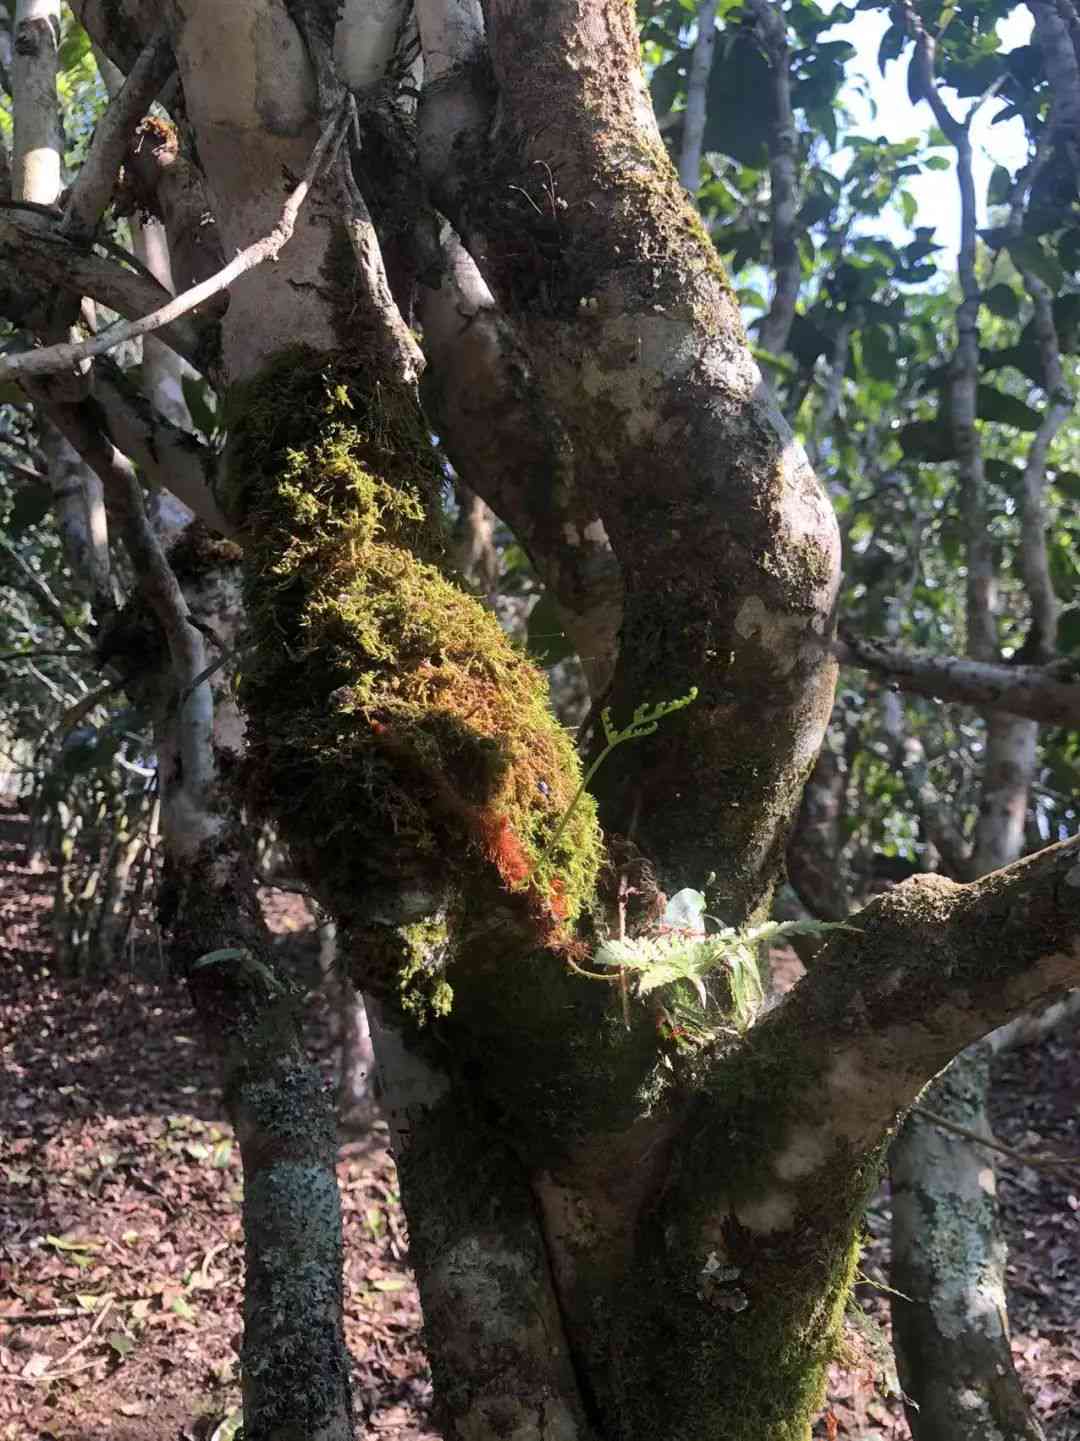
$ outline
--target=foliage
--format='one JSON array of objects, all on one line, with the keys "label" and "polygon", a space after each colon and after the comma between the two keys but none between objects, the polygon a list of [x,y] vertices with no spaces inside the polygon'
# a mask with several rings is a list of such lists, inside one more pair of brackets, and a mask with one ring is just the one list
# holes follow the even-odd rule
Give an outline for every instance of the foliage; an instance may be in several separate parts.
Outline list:
[{"label": "foliage", "polygon": [[842,924],[810,920],[781,922],[771,921],[742,929],[724,926],[708,935],[704,929],[706,899],[702,893],[687,888],[671,898],[657,934],[628,938],[608,937],[596,950],[594,962],[631,973],[637,995],[643,997],[662,987],[675,987],[674,999],[685,1007],[689,998],[696,1000],[700,1027],[710,1004],[708,979],[722,973],[727,986],[726,1018],[736,1031],[743,1031],[751,1025],[764,998],[759,960],[760,946],[793,935],[819,935],[830,931],[853,929]]}]

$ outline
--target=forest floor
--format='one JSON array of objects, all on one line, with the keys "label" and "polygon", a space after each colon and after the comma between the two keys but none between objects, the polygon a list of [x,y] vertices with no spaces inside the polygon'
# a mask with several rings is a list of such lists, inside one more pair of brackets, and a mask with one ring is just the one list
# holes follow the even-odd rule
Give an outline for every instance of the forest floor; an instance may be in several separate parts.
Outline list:
[{"label": "forest floor", "polygon": [[[48,923],[52,879],[27,869],[21,850],[24,828],[14,812],[0,808],[0,1441],[229,1441],[239,1415],[238,1351],[242,1308],[241,1176],[211,1059],[204,1052],[184,990],[123,975],[102,986],[60,981],[52,968]],[[359,1434],[369,1441],[437,1441],[427,1421],[431,1392],[393,1165],[380,1127],[367,1140],[343,1145],[338,1171],[346,1229],[346,1331],[353,1360]],[[1050,1441],[1080,1441],[1080,1169],[1038,1170],[999,1156],[1000,1193],[1011,1255],[1009,1304],[1017,1366]],[[998,1066],[993,1113],[997,1137],[1019,1151],[1080,1153],[1080,1053],[1074,1031],[1011,1054]],[[873,1350],[853,1330],[847,1369],[833,1367],[828,1404],[814,1435],[872,1441],[900,1441],[908,1435],[900,1406],[881,1392]],[[870,1211],[862,1275],[885,1280],[889,1201],[883,1191]],[[862,1306],[887,1326],[887,1296],[873,1285],[861,1284]],[[314,1001],[311,1034],[325,1038],[325,1018]]]}]

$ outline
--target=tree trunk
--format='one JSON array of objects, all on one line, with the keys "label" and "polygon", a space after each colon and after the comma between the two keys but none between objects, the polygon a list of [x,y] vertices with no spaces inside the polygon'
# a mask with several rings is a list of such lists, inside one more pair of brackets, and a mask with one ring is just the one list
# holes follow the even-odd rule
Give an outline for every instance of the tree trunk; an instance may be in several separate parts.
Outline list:
[{"label": "tree trunk", "polygon": [[[1041,1441],[1043,1431],[1031,1416],[1010,1356],[1004,1282],[1006,1251],[999,1224],[994,1169],[988,1152],[919,1115],[911,1117],[891,1153],[893,1220],[892,1285],[899,1294],[892,1299],[894,1342],[901,1387],[918,1404],[908,1408],[908,1418],[915,1441],[986,1441],[991,1435],[1005,1441]],[[985,1042],[954,1061],[921,1097],[921,1107],[991,1138],[986,1106],[991,1049]]]},{"label": "tree trunk", "polygon": [[[902,1387],[917,1405],[908,1409],[914,1441],[980,1441],[993,1431],[1007,1441],[1040,1441],[1042,1430],[1031,1415],[1015,1369],[1010,1348],[1005,1293],[1006,1245],[999,1227],[993,1155],[916,1117],[910,1118],[892,1149],[893,1209],[892,1265],[894,1341]],[[1000,713],[989,717],[985,777],[971,865],[978,873],[997,870],[1020,854],[1030,785],[1035,768],[1037,724]],[[923,1107],[958,1125],[990,1135],[987,1111],[990,1046],[982,1044],[954,1061],[925,1094]]]}]

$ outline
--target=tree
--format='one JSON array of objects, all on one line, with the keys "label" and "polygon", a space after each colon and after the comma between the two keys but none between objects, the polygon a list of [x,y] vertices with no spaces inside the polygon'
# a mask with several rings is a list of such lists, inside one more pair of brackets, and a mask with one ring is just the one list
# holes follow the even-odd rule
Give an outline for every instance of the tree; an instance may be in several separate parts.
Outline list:
[{"label": "tree", "polygon": [[[2,363],[99,476],[165,644],[152,684],[170,870],[165,902],[174,958],[226,1055],[227,1089],[244,1156],[249,1257],[244,1414],[251,1437],[348,1436],[352,1424],[340,1323],[339,1233],[327,1105],[295,1044],[289,994],[268,957],[251,903],[251,818],[273,818],[306,881],[333,915],[354,982],[368,994],[442,1415],[449,1436],[796,1439],[806,1437],[854,1271],[862,1209],[895,1128],[926,1082],[966,1047],[1022,1010],[1080,982],[1079,850],[1069,841],[968,885],[924,874],[869,902],[827,941],[806,981],[776,1007],[755,1006],[754,962],[796,812],[832,711],[840,537],[832,508],[777,402],[797,411],[782,360],[796,324],[798,246],[774,229],[772,255],[784,276],[768,315],[770,386],[755,365],[725,270],[667,155],[641,69],[636,17],[623,3],[447,5],[383,8],[308,0],[176,1],[164,15],[144,0],[86,0],[73,7],[97,46],[125,73],[62,208],[28,159],[51,147],[59,5],[21,0],[16,11],[15,204],[0,221],[7,315],[40,343]],[[445,459],[518,536],[587,666],[595,707],[578,749],[549,712],[541,674],[442,567]],[[226,702],[206,629],[149,522],[132,461],[242,546],[247,635],[232,648],[248,725],[245,754],[214,734]],[[105,353],[150,330],[227,394],[225,451],[171,424]],[[124,171],[135,203],[164,222],[182,303],[157,279],[89,246],[137,125],[142,141]],[[1074,678],[979,655],[948,668],[955,695],[1077,715]],[[804,400],[821,354],[842,377],[848,345],[864,359],[889,335],[859,274],[884,261],[835,267],[840,319],[804,367]],[[772,225],[790,233],[791,135],[774,124]],[[952,440],[970,466],[972,369],[951,373]],[[1070,176],[1075,139],[1065,102],[1039,172]],[[82,295],[141,322],[81,339]],[[844,653],[897,671],[918,661],[849,637]],[[771,28],[761,41],[778,68],[789,44]],[[209,261],[208,209],[228,266]],[[144,114],[159,94],[172,120]]]}]

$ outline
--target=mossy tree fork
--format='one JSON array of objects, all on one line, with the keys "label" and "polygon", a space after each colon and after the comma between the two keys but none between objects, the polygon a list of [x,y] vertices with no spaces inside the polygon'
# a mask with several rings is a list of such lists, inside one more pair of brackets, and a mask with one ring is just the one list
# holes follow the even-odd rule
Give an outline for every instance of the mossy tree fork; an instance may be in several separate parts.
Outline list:
[{"label": "mossy tree fork", "polygon": [[[445,1435],[465,1441],[806,1441],[853,1272],[862,1210],[894,1126],[926,1082],[963,1048],[1029,1005],[1080,982],[1080,849],[1071,841],[966,887],[924,876],[875,901],[832,941],[808,979],[743,1035],[680,1048],[652,1009],[582,980],[574,970],[624,903],[631,928],[654,923],[658,896],[693,886],[726,926],[765,918],[791,822],[830,713],[838,542],[830,506],[754,366],[726,278],[660,143],[640,68],[634,12],[623,0],[416,0],[417,62],[407,9],[353,0],[173,0],[164,13],[183,95],[181,140],[200,168],[226,256],[268,235],[347,88],[358,98],[362,144],[351,133],[316,181],[277,260],[234,281],[226,313],[200,320],[203,362],[229,384],[228,447],[215,499],[244,550],[244,599],[253,642],[241,665],[249,737],[243,761],[176,767],[164,778],[171,807],[177,961],[227,1010],[231,985],[246,997],[238,1035],[269,1060],[274,1086],[251,1081],[248,1161],[279,1179],[248,1199],[250,1279],[245,1407],[251,1439],[349,1436],[324,1117],[303,1142],[303,1115],[320,1113],[276,1004],[225,964],[190,970],[201,952],[259,941],[227,901],[244,845],[222,769],[253,811],[276,819],[308,881],[335,916],[356,982],[369,993]],[[459,474],[513,526],[560,605],[600,701],[623,723],[638,706],[698,691],[697,700],[599,771],[595,793],[560,827],[582,775],[573,744],[547,713],[542,678],[441,566],[440,465],[429,440],[436,429]],[[161,418],[129,411],[105,369],[90,396],[51,402],[71,441],[104,472],[127,435],[169,435]],[[154,0],[84,0],[74,7],[103,51],[128,71],[162,20]],[[174,656],[184,706],[208,700],[179,641]],[[297,1275],[274,1275],[267,1259],[279,1243]]]}]

